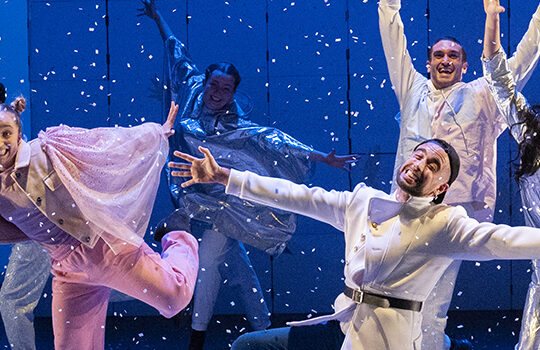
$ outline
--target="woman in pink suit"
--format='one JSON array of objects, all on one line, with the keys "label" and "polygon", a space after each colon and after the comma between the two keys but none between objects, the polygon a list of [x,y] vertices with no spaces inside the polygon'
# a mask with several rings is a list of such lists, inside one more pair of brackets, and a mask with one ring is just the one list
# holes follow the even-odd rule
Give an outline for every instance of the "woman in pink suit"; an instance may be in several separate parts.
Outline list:
[{"label": "woman in pink suit", "polygon": [[143,240],[158,186],[160,172],[168,153],[168,139],[178,108],[173,104],[164,126],[150,122],[131,128],[105,128],[87,129],[58,126],[40,132],[38,138],[27,143],[21,139],[20,113],[25,109],[25,98],[18,98],[10,105],[0,104],[0,244],[31,239],[39,243],[51,256],[53,279],[52,313],[55,349],[75,349],[80,350],[103,349],[106,313],[110,290],[115,289],[153,306],[165,317],[172,317],[186,306],[192,297],[198,266],[197,241],[186,231],[173,231],[163,237],[161,258]]}]

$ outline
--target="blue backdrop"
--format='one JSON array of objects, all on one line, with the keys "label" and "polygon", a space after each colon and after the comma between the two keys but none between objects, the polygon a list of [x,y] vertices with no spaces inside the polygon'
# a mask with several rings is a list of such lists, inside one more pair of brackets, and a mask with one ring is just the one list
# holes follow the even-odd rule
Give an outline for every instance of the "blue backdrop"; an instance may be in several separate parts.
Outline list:
[{"label": "blue backdrop", "polygon": [[[335,149],[339,153],[358,152],[362,157],[350,174],[321,165],[310,184],[347,191],[359,181],[389,191],[399,129],[394,117],[399,107],[390,84],[378,29],[377,0],[306,0],[297,2],[277,0],[216,0],[200,1],[156,0],[160,11],[177,36],[186,43],[193,59],[201,68],[216,61],[231,61],[238,67],[243,77],[239,92],[250,96],[254,106],[251,118],[258,123],[277,127],[321,151]],[[149,18],[136,16],[140,2],[133,0],[62,0],[48,1],[28,0],[28,29],[29,59],[21,53],[20,62],[29,61],[29,72],[32,137],[48,126],[60,124],[89,127],[139,124],[144,121],[161,122],[162,111],[160,86],[163,78],[163,45],[156,26]],[[271,308],[276,313],[319,313],[331,311],[331,304],[343,285],[343,236],[331,227],[306,218],[300,218],[297,232],[290,244],[291,253],[272,260],[263,253],[251,248],[250,254]],[[427,42],[443,35],[456,36],[462,41],[469,57],[469,70],[463,80],[468,81],[481,76],[481,57],[484,20],[482,1],[412,1],[403,1],[402,15],[411,53],[419,70],[425,69]],[[522,307],[529,278],[529,263],[524,261],[494,261],[463,264],[452,309],[509,309]],[[523,223],[518,188],[512,179],[509,162],[515,155],[515,142],[505,133],[498,141],[498,198],[495,222],[516,225]],[[526,0],[512,2],[505,0],[501,3],[509,9],[502,20],[503,44],[507,51],[513,51],[521,38],[538,1]],[[172,210],[166,187],[162,181],[152,219],[151,226]],[[221,296],[216,313],[240,313],[239,303],[232,303],[235,292],[229,291]],[[524,91],[532,102],[540,102],[535,93],[540,84],[540,76],[535,74]],[[154,312],[137,303],[130,313],[150,313]],[[37,314],[50,314],[47,303],[40,303]],[[3,35],[0,45],[4,44],[7,36],[20,36],[18,31]],[[129,306],[112,305],[111,311],[121,311]],[[1,65],[2,73],[11,68]]]}]

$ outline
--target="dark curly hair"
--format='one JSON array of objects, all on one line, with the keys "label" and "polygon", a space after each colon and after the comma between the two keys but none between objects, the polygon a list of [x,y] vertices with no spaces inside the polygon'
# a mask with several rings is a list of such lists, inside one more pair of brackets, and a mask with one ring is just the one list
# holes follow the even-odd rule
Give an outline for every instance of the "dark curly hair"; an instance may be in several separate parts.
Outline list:
[{"label": "dark curly hair", "polygon": [[540,167],[540,114],[536,111],[540,111],[540,105],[534,105],[518,111],[518,117],[521,122],[513,125],[511,127],[523,125],[524,129],[522,141],[518,145],[518,154],[514,161],[514,177],[517,182],[524,175],[533,175]]}]

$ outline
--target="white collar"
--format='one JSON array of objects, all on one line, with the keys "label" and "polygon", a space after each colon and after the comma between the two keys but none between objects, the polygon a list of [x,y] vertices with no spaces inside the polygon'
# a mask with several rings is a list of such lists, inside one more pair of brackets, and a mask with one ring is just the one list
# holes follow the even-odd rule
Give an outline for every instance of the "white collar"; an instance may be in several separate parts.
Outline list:
[{"label": "white collar", "polygon": [[435,88],[431,79],[429,79],[427,83],[429,93],[440,95],[441,94],[448,96],[449,93],[455,89],[459,88],[466,84],[462,81],[456,83],[452,85],[442,89],[437,89]]},{"label": "white collar", "polygon": [[416,197],[412,196],[405,202],[400,202],[396,200],[396,191],[387,198],[374,197],[370,199],[368,210],[368,216],[371,222],[378,224],[380,224],[398,215],[405,215],[410,218],[417,217],[421,215],[431,207],[433,199],[433,197]]}]

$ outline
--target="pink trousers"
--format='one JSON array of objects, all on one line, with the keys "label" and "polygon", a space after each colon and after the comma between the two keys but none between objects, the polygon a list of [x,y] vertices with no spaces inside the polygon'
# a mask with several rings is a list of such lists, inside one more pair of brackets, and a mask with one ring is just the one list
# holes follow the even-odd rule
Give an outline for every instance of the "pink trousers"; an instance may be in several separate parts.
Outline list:
[{"label": "pink trousers", "polygon": [[93,249],[82,245],[73,250],[68,257],[60,261],[52,260],[53,285],[52,313],[55,349],[94,350],[104,350],[105,320],[110,290],[115,289],[155,307],[163,316],[170,318],[185,308],[192,298],[198,269],[197,241],[194,237],[183,231],[172,231],[162,238],[163,251],[161,256],[155,252],[144,242],[139,248],[128,244],[117,256],[101,238]]}]

